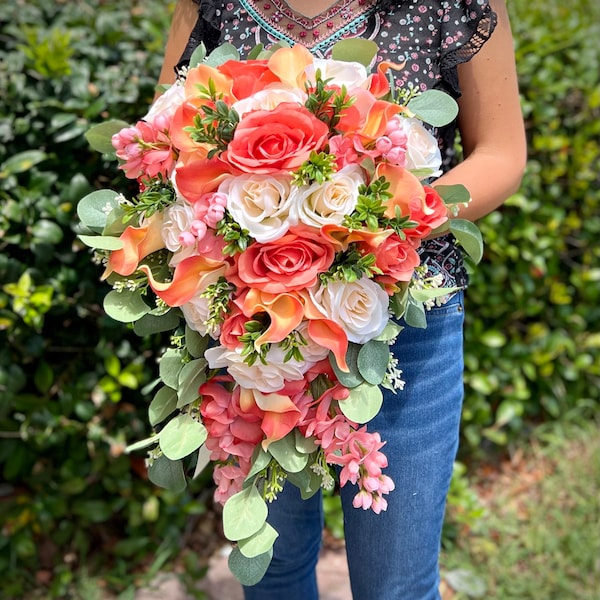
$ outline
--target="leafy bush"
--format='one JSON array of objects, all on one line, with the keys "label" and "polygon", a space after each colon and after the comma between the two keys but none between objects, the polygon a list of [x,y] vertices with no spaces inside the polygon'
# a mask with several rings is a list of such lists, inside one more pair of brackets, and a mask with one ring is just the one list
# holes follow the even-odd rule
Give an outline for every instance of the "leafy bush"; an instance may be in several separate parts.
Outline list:
[{"label": "leafy bush", "polygon": [[187,515],[204,510],[202,503],[161,491],[147,483],[143,460],[123,454],[124,444],[147,433],[146,405],[142,391],[156,377],[152,348],[165,341],[156,338],[143,340],[104,316],[100,306],[107,287],[98,283],[99,268],[91,264],[89,251],[75,240],[76,201],[97,186],[126,185],[115,169],[89,148],[83,136],[91,124],[112,115],[134,121],[151,103],[169,17],[163,2],[113,3],[98,1],[78,2],[15,2],[3,8],[0,18],[0,257],[0,494],[2,498],[0,552],[3,597],[20,597],[32,583],[49,583],[48,596],[64,596],[73,576],[72,572],[95,550],[113,563],[113,575],[132,573],[142,558],[162,545],[162,556],[175,552]]},{"label": "leafy bush", "polygon": [[560,2],[511,0],[508,4],[513,26],[524,114],[526,119],[530,158],[521,190],[500,209],[480,222],[486,246],[485,259],[474,272],[468,295],[466,334],[466,374],[467,394],[464,417],[468,453],[485,440],[503,445],[532,420],[554,419],[572,410],[584,411],[597,410],[599,395],[598,378],[600,374],[600,278],[598,237],[600,233],[600,173],[597,168],[600,158],[600,52],[597,42],[600,32],[600,4],[586,0],[567,6]]}]

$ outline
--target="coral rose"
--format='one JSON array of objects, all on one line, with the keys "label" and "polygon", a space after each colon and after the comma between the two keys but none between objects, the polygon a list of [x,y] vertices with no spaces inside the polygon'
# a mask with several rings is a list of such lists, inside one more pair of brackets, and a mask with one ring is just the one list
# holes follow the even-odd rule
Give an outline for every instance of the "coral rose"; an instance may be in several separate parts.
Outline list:
[{"label": "coral rose", "polygon": [[318,274],[328,269],[333,262],[335,253],[333,244],[321,235],[318,231],[299,227],[290,229],[287,234],[276,240],[264,244],[254,243],[244,252],[237,257],[237,275],[245,285],[273,294],[278,294],[310,287],[317,282]]},{"label": "coral rose", "polygon": [[403,231],[409,238],[414,237],[425,237],[448,220],[448,210],[438,192],[433,188],[428,186],[424,186],[425,198],[421,201],[413,197],[409,203],[410,219],[418,223],[415,228],[407,229]]},{"label": "coral rose", "polygon": [[325,145],[329,131],[327,126],[304,107],[294,103],[283,102],[271,111],[259,110],[251,112],[242,118],[236,129],[234,136],[223,156],[225,161],[244,172],[253,173],[271,173],[283,171],[293,171],[309,158],[311,151],[318,151]]},{"label": "coral rose", "polygon": [[413,246],[408,240],[402,239],[394,233],[383,241],[376,249],[369,248],[375,255],[376,261],[375,266],[382,270],[384,274],[375,278],[379,283],[395,283],[399,281],[409,281],[413,274],[414,270],[420,263],[420,258]]}]

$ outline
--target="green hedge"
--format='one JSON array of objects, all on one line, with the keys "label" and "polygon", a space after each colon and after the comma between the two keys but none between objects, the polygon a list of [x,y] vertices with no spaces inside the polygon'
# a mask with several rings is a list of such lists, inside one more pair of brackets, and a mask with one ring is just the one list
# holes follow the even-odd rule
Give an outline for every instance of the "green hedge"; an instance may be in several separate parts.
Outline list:
[{"label": "green hedge", "polygon": [[[3,597],[20,597],[33,585],[45,583],[48,597],[68,597],[74,569],[87,565],[91,572],[101,568],[90,561],[96,555],[116,588],[124,586],[150,552],[165,560],[174,552],[188,515],[204,511],[204,505],[190,496],[172,496],[147,483],[140,459],[122,454],[125,442],[142,438],[147,431],[145,388],[156,376],[155,349],[168,341],[161,338],[141,339],[103,315],[100,304],[108,288],[98,282],[99,268],[91,263],[89,251],[76,241],[75,203],[91,188],[128,185],[111,164],[89,150],[83,136],[89,125],[111,116],[133,122],[149,105],[160,64],[168,18],[167,3],[151,0],[138,3],[101,0],[49,2],[30,0],[9,3],[0,13],[0,435],[0,567]],[[466,358],[465,455],[474,453],[483,441],[503,445],[533,421],[558,418],[572,411],[588,411],[597,406],[600,369],[599,297],[600,163],[599,10],[596,0],[582,1],[577,8],[556,0],[510,0],[530,147],[529,169],[520,193],[481,223],[487,247],[484,262],[473,274],[468,298]]]},{"label": "green hedge", "polygon": [[600,5],[594,0],[581,0],[568,6],[557,0],[509,0],[530,156],[521,190],[500,209],[480,222],[486,246],[484,262],[475,271],[468,294],[466,334],[466,373],[467,395],[463,426],[469,453],[484,440],[504,444],[528,422],[557,418],[573,410],[585,414],[598,409],[600,365],[600,168],[600,45]]}]

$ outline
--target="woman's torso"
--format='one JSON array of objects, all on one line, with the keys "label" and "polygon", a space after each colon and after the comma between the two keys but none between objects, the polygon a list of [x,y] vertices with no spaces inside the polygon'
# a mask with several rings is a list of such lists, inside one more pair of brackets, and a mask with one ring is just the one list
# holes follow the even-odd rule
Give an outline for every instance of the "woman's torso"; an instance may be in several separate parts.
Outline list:
[{"label": "woman's torso", "polygon": [[[400,88],[414,87],[421,91],[433,88],[443,89],[457,98],[459,94],[456,65],[470,58],[486,40],[482,31],[493,26],[487,0],[401,0],[387,3],[389,7],[383,10],[376,0],[337,0],[319,11],[323,4],[281,0],[202,0],[200,8],[210,6],[221,25],[220,42],[232,44],[244,58],[258,43],[266,47],[283,40],[291,45],[301,43],[317,56],[328,57],[333,44],[340,39],[359,37],[375,41],[380,48],[377,59],[405,63],[403,70],[394,71],[396,84]],[[468,280],[461,252],[450,234],[425,241],[420,250],[422,261],[428,268],[428,277],[437,275],[444,287],[466,287]],[[438,132],[445,168],[449,168],[454,158],[455,125]],[[307,16],[297,9],[299,5],[312,16]]]}]

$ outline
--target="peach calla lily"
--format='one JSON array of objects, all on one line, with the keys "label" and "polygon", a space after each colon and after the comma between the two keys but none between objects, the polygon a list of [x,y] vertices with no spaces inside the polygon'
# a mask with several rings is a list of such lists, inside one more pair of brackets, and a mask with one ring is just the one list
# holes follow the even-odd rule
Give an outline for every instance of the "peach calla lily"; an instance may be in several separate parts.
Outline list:
[{"label": "peach calla lily", "polygon": [[177,264],[171,282],[156,282],[150,269],[146,264],[139,267],[147,275],[151,288],[168,306],[180,306],[190,300],[203,286],[203,282],[207,276],[224,275],[227,264],[222,261],[216,261],[200,255],[189,257]]},{"label": "peach calla lily", "polygon": [[393,229],[384,229],[374,232],[367,230],[350,230],[347,228],[333,224],[327,224],[321,228],[321,232],[336,245],[336,249],[343,251],[347,250],[348,246],[352,243],[357,243],[364,244],[370,247],[376,248],[386,239],[393,234]]},{"label": "peach calla lily", "polygon": [[297,88],[304,89],[304,84],[306,80],[305,70],[307,66],[313,63],[313,57],[307,48],[300,44],[296,44],[290,48],[280,48],[271,56],[268,62],[269,69],[283,82],[288,83],[292,86]]},{"label": "peach calla lily", "polygon": [[389,191],[392,195],[385,212],[385,217],[392,218],[395,216],[395,208],[399,207],[402,215],[407,216],[410,212],[409,205],[417,200],[421,206],[425,201],[425,192],[421,183],[416,176],[406,169],[389,163],[379,163],[376,169],[376,177],[383,176],[390,183],[390,187]]},{"label": "peach calla lily", "polygon": [[271,322],[267,329],[255,342],[255,347],[259,348],[263,343],[276,343],[281,341],[302,322],[303,314],[303,305],[295,295],[286,293],[278,294],[271,294],[263,292],[257,289],[250,288],[241,307],[244,314],[249,317],[258,312],[265,312],[269,315]]},{"label": "peach calla lily", "polygon": [[198,200],[206,193],[211,192],[216,190],[221,182],[231,173],[227,164],[217,158],[195,160],[185,165],[181,165],[177,167],[175,177],[177,188],[184,198],[190,202],[194,202]]},{"label": "peach calla lily", "polygon": [[107,266],[102,276],[102,280],[106,279],[114,271],[123,276],[129,276],[137,270],[140,261],[150,254],[165,247],[161,232],[163,220],[162,214],[156,213],[141,227],[128,226],[119,238],[123,243],[122,249],[111,251]]}]

